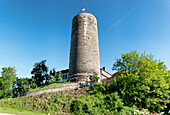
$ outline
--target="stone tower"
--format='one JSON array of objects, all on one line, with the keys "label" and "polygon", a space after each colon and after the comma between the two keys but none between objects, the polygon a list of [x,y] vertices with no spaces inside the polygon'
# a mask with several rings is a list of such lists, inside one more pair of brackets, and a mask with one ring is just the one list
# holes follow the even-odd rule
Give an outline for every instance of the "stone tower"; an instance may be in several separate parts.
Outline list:
[{"label": "stone tower", "polygon": [[96,75],[100,76],[100,70],[99,51],[98,38],[97,21],[93,14],[87,13],[80,13],[80,14],[75,15],[72,21],[72,25],[71,42],[69,66],[69,80],[75,82],[82,82],[89,81],[89,77],[95,74],[98,74]]}]

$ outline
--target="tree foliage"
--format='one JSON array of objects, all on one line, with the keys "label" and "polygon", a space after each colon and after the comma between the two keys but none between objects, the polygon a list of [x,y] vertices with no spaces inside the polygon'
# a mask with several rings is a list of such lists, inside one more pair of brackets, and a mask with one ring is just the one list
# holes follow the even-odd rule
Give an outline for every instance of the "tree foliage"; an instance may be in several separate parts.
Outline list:
[{"label": "tree foliage", "polygon": [[27,93],[30,87],[29,84],[29,79],[27,78],[18,78],[14,81],[13,88],[13,95],[14,97],[23,96]]},{"label": "tree foliage", "polygon": [[62,72],[60,70],[57,74],[58,78],[57,78],[59,83],[63,82],[62,81],[62,77],[61,76]]},{"label": "tree foliage", "polygon": [[[119,76],[117,76],[116,81],[114,85],[115,90],[119,93],[120,97],[124,100],[124,104],[130,106],[135,105],[135,104],[140,108],[147,108],[157,112],[159,112],[163,110],[166,110],[168,105],[170,102],[170,95],[169,80],[170,78],[168,72],[167,72],[165,64],[159,60],[159,61],[153,59],[153,55],[152,54],[148,55],[145,54],[147,53],[142,53],[141,55],[135,51],[132,52],[124,54],[122,52],[121,57],[121,59],[116,59],[116,61],[113,65],[113,70],[115,70],[125,72]],[[136,101],[135,102],[134,97],[136,97]]]},{"label": "tree foliage", "polygon": [[90,88],[92,88],[88,93],[87,95],[83,96],[81,96],[71,101],[71,105],[70,109],[73,115],[83,114],[92,115],[100,114],[113,115],[130,115],[134,113],[135,109],[134,107],[129,108],[131,107],[124,106],[123,100],[122,100],[118,94],[118,93],[113,90],[113,84],[95,84]]},{"label": "tree foliage", "polygon": [[97,83],[99,78],[98,79],[98,75],[96,74],[95,74],[90,77],[90,78],[93,83]]},{"label": "tree foliage", "polygon": [[51,69],[49,75],[50,79],[49,82],[56,82],[57,73],[56,72],[54,67],[52,70]]},{"label": "tree foliage", "polygon": [[48,68],[45,64],[46,60],[44,60],[40,62],[34,64],[34,68],[32,69],[31,74],[35,75],[31,77],[35,80],[35,84],[38,86],[40,86],[44,84],[44,80],[46,84],[48,84],[50,79],[50,78],[47,73],[48,72]]},{"label": "tree foliage", "polygon": [[11,66],[2,68],[2,73],[1,71],[2,76],[0,78],[0,95],[1,99],[3,97],[8,97],[12,96],[12,90],[13,82],[15,81],[16,77],[16,71],[15,67],[9,67]]}]

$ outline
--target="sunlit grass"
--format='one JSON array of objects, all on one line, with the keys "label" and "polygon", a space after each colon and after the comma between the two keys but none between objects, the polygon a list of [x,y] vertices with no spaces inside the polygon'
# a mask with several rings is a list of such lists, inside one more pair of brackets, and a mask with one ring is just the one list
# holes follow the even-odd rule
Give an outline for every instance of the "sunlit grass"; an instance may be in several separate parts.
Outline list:
[{"label": "sunlit grass", "polygon": [[26,111],[24,110],[14,109],[6,107],[0,107],[0,113],[7,113],[11,114],[24,115],[46,115],[48,114],[38,112]]},{"label": "sunlit grass", "polygon": [[71,82],[65,82],[61,83],[54,83],[45,85],[38,87],[35,89],[30,88],[28,92],[39,90],[43,89],[54,88],[62,86],[62,85],[70,83]]}]

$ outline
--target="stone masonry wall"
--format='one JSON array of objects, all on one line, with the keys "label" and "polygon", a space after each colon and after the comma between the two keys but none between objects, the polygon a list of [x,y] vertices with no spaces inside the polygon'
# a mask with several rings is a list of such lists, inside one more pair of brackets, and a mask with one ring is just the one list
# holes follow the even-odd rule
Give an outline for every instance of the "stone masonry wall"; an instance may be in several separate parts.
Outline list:
[{"label": "stone masonry wall", "polygon": [[70,81],[88,81],[90,76],[94,75],[92,74],[96,74],[100,75],[100,71],[99,52],[98,39],[97,22],[96,18],[91,14],[89,13],[80,13],[73,18],[72,25],[71,43],[70,54],[70,58],[69,71]]}]

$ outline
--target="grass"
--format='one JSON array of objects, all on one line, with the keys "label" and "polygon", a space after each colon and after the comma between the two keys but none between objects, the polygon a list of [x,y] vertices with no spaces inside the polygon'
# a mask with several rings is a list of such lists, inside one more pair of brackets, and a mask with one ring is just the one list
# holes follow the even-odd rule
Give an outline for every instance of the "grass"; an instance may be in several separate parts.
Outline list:
[{"label": "grass", "polygon": [[46,115],[48,114],[37,112],[27,111],[23,110],[15,109],[4,107],[0,107],[0,113],[7,113],[11,114],[24,115]]},{"label": "grass", "polygon": [[[0,112],[2,113],[6,113],[24,115],[44,115],[50,113],[50,115],[63,114],[70,114],[70,104],[71,100],[72,100],[87,93],[85,88],[82,88],[77,91],[78,90],[68,90],[56,92],[46,93],[34,96],[21,97],[15,98],[6,98],[0,99]],[[10,109],[11,108],[13,109]]]},{"label": "grass", "polygon": [[43,89],[54,88],[59,87],[65,84],[69,84],[71,82],[64,82],[62,83],[54,83],[41,86],[34,89],[30,88],[28,92],[30,92]]},{"label": "grass", "polygon": [[[3,112],[10,113],[14,114],[27,115],[37,115],[45,113],[47,114],[50,113],[50,115],[63,114],[71,114],[75,115],[80,114],[90,114],[94,115],[99,114],[123,114],[130,114],[132,113],[134,108],[125,107],[119,98],[118,93],[109,92],[107,91],[103,92],[103,90],[110,88],[110,87],[104,85],[104,86],[100,84],[96,85],[91,88],[83,88],[74,90],[74,89],[56,92],[46,93],[38,95],[32,96],[23,97],[13,98],[0,99],[0,107],[3,111],[0,112],[5,113]],[[38,111],[42,113],[36,113],[32,111]],[[14,108],[12,110],[8,109],[10,108]],[[60,85],[64,84],[65,83],[60,83]],[[58,83],[54,83],[57,84],[58,86]]]}]

